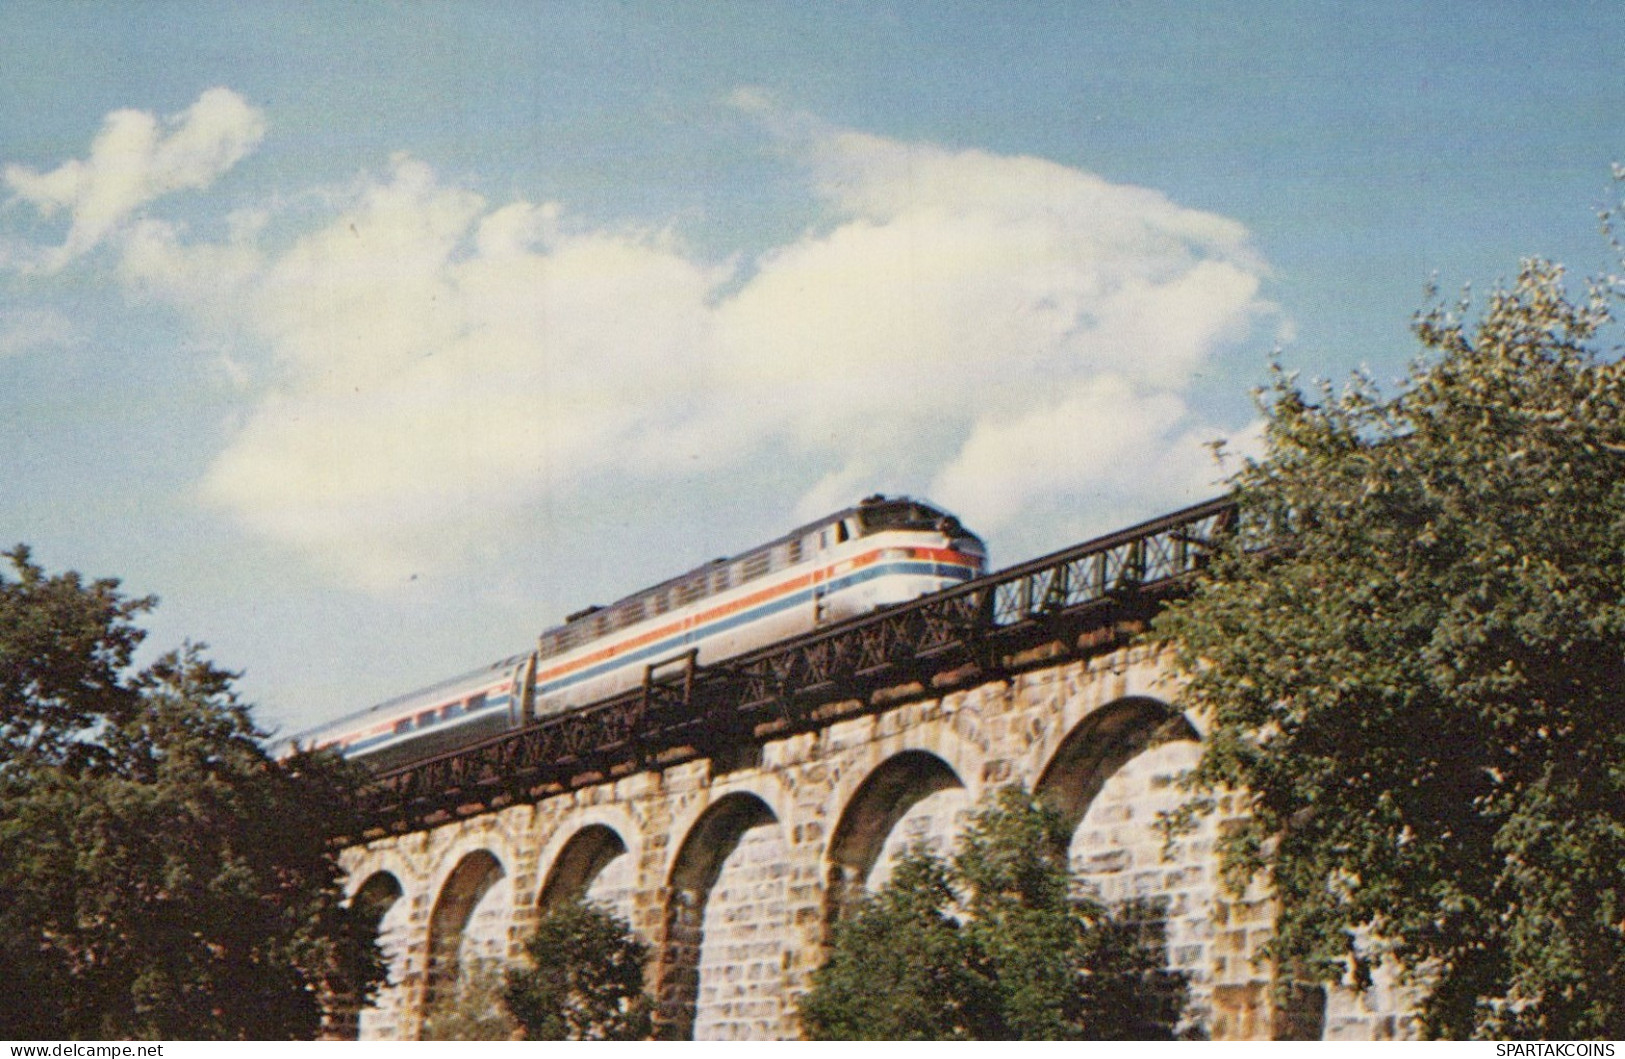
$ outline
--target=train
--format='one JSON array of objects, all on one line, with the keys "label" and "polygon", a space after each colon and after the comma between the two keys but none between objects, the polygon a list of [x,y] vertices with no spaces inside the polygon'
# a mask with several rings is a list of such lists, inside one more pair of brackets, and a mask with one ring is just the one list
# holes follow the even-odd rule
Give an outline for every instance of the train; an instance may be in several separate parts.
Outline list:
[{"label": "train", "polygon": [[639,687],[649,674],[677,664],[710,665],[798,634],[960,584],[986,572],[986,546],[953,515],[924,501],[876,494],[733,557],[717,559],[610,604],[585,608],[540,634],[534,648],[292,736],[282,743],[283,750],[332,748],[381,772],[401,767]]}]

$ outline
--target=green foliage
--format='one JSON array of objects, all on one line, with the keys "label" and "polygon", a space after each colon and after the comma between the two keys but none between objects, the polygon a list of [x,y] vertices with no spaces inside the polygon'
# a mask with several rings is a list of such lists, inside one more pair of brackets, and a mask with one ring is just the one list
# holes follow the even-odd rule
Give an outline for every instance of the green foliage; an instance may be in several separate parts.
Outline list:
[{"label": "green foliage", "polygon": [[14,571],[15,581],[0,573],[0,766],[16,761],[73,764],[100,757],[100,746],[81,738],[99,723],[125,721],[139,709],[139,694],[126,678],[133,654],[145,636],[133,620],[156,606],[155,598],[127,599],[119,593],[117,580],[103,579],[86,584],[75,572],[49,577],[31,559],[28,547],[20,545],[5,554]]},{"label": "green foliage", "polygon": [[1193,596],[1158,619],[1190,682],[1187,701],[1212,719],[1196,779],[1200,788],[1250,791],[1251,818],[1227,838],[1222,851],[1233,884],[1261,871],[1284,903],[1273,953],[1292,978],[1365,980],[1375,938],[1425,991],[1424,1031],[1441,1036],[1625,1037],[1625,607],[1625,368],[1596,351],[1610,318],[1608,289],[1571,301],[1557,266],[1531,261],[1512,288],[1495,292],[1474,327],[1462,322],[1466,307],[1422,313],[1414,326],[1426,352],[1397,396],[1384,396],[1367,378],[1308,394],[1279,370],[1265,401],[1267,451],[1234,477],[1242,529]]},{"label": "green foliage", "polygon": [[425,1014],[422,1032],[423,1040],[461,1040],[504,1041],[513,1039],[518,1025],[505,1006],[505,975],[495,961],[477,960],[460,967],[455,984],[437,991]]},{"label": "green foliage", "polygon": [[47,576],[21,547],[9,554],[15,578],[0,574],[0,975],[8,985],[0,1005],[0,1036],[12,1038],[298,1038],[316,1035],[327,995],[366,995],[384,975],[369,921],[342,905],[341,875],[327,841],[343,818],[353,777],[345,764],[331,757],[302,757],[280,765],[266,757],[247,710],[231,690],[233,676],[210,665],[195,646],[167,655],[136,673],[130,659],[143,634],[133,621],[154,602],[122,598],[114,580],[86,584],[73,574]]},{"label": "green foliage", "polygon": [[595,904],[573,899],[547,912],[526,943],[527,964],[509,969],[504,996],[507,1007],[532,1040],[645,1040],[652,1033],[652,1004],[643,990],[644,970],[649,954],[648,946],[637,938],[626,921]]},{"label": "green foliage", "polygon": [[804,1031],[815,1039],[1005,1040],[1167,1039],[1172,1036],[1185,1002],[1184,977],[1164,970],[1161,954],[1142,937],[1133,910],[1118,918],[1094,901],[1073,895],[1066,857],[1067,838],[1055,814],[1018,787],[1007,787],[975,814],[951,864],[918,850],[901,858],[888,884],[835,926],[831,953],[799,1006]]},{"label": "green foliage", "polygon": [[968,1040],[997,1038],[1001,1031],[994,969],[952,913],[957,899],[948,865],[922,852],[911,851],[898,861],[889,884],[854,914],[837,923],[828,960],[815,974],[813,989],[800,1000],[801,1025],[810,1038],[828,1040]]}]

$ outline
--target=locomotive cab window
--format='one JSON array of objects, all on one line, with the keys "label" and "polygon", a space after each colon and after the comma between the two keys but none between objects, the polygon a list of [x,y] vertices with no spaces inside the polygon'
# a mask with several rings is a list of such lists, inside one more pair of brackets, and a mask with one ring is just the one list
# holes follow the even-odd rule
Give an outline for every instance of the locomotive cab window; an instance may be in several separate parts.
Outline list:
[{"label": "locomotive cab window", "polygon": [[911,501],[886,501],[867,505],[860,510],[859,517],[864,533],[874,533],[889,530],[931,530],[944,517],[943,513]]}]

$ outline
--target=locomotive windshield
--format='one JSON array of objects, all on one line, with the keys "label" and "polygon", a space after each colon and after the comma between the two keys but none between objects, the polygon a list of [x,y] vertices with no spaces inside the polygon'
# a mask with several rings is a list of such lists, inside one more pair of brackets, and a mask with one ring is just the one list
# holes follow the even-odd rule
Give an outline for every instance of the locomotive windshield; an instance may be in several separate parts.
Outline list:
[{"label": "locomotive windshield", "polygon": [[930,530],[938,528],[947,515],[941,511],[920,503],[908,500],[870,500],[863,503],[857,511],[864,535],[890,530]]}]

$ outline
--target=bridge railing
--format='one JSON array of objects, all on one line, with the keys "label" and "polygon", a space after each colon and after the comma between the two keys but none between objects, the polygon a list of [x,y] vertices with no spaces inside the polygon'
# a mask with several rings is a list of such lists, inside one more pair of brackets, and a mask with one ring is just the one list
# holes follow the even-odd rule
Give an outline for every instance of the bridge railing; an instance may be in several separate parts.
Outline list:
[{"label": "bridge railing", "polygon": [[1021,650],[1045,643],[1074,643],[1077,632],[1122,618],[1142,623],[1198,569],[1235,522],[1235,503],[1221,497],[992,574],[956,587],[837,624],[711,665],[649,672],[642,687],[576,710],[542,718],[522,729],[378,775],[359,797],[373,829],[422,827],[458,810],[473,811],[703,754],[731,753],[768,735],[814,727],[830,718],[880,706],[872,697],[886,689],[942,687],[945,673],[989,679],[1018,668]]},{"label": "bridge railing", "polygon": [[1227,531],[1234,517],[1234,504],[1219,498],[996,573],[966,588],[991,583],[995,593],[992,623],[1001,626],[1115,597],[1130,591],[1184,577],[1194,571],[1206,558],[1220,535]]}]

